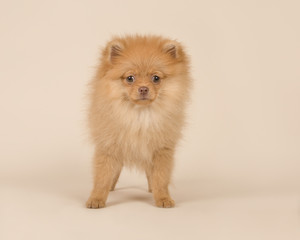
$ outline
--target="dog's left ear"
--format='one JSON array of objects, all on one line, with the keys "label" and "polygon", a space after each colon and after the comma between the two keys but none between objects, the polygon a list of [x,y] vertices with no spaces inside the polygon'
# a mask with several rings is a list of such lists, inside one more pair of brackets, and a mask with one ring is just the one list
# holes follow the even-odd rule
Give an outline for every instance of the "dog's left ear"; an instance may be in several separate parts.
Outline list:
[{"label": "dog's left ear", "polygon": [[123,49],[124,48],[121,42],[117,40],[115,40],[111,42],[108,45],[108,58],[109,62],[114,63],[118,57],[120,57],[122,55]]},{"label": "dog's left ear", "polygon": [[174,41],[170,41],[166,43],[163,48],[163,51],[168,54],[175,59],[179,58],[181,50],[180,44],[178,42]]}]

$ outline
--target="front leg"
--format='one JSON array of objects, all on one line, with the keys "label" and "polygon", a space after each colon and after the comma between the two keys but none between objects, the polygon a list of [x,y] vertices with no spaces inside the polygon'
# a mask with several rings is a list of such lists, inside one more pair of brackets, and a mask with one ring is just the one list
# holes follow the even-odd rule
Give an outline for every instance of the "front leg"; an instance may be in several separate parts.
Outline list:
[{"label": "front leg", "polygon": [[114,177],[117,173],[118,169],[121,169],[120,164],[113,158],[109,156],[105,155],[102,154],[96,151],[94,158],[94,186],[91,194],[87,202],[86,203],[86,207],[89,208],[101,208],[105,207],[105,205],[108,195],[113,183]]},{"label": "front leg", "polygon": [[172,170],[173,168],[173,160],[174,150],[169,148],[164,148],[157,151],[154,155],[153,160],[153,164],[151,178],[151,186],[156,206],[166,208],[174,207],[175,203],[173,199],[169,196],[168,186],[170,182]]}]

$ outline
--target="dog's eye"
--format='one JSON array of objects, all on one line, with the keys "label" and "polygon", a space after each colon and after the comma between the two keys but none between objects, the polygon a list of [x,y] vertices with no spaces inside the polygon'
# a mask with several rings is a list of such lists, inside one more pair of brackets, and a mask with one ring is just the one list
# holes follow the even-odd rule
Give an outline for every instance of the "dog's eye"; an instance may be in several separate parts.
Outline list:
[{"label": "dog's eye", "polygon": [[133,78],[135,77],[131,75],[127,77],[126,80],[128,83],[133,83],[135,78]]},{"label": "dog's eye", "polygon": [[153,83],[159,83],[160,81],[160,77],[156,75],[155,74],[152,78]]}]

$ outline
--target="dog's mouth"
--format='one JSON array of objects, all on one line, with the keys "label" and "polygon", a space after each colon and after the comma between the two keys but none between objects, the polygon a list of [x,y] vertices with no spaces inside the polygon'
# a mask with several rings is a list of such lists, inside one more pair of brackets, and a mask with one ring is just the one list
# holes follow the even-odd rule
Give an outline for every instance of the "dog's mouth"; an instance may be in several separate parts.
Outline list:
[{"label": "dog's mouth", "polygon": [[155,100],[148,97],[150,96],[140,96],[140,97],[136,99],[132,99],[132,102],[139,105],[146,105],[150,104]]},{"label": "dog's mouth", "polygon": [[149,99],[149,98],[142,98],[135,100],[134,103],[140,105],[147,105],[152,103],[150,102],[154,101]]},{"label": "dog's mouth", "polygon": [[150,100],[149,97],[145,96],[141,96],[138,100],[144,101],[145,100]]},{"label": "dog's mouth", "polygon": [[156,96],[150,95],[143,96],[143,95],[132,96],[125,94],[123,94],[122,99],[123,100],[127,102],[129,101],[129,102],[139,105],[148,105],[152,103],[156,98]]}]

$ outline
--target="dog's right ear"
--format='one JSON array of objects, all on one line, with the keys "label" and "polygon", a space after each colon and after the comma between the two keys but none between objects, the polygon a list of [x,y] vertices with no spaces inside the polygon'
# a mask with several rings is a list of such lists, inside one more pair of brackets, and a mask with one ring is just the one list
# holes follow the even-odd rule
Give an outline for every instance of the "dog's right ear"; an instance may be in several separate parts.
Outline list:
[{"label": "dog's right ear", "polygon": [[108,49],[108,60],[112,63],[114,63],[115,62],[117,58],[121,56],[123,51],[123,46],[120,42],[115,40],[116,41],[113,41],[109,44]]}]

